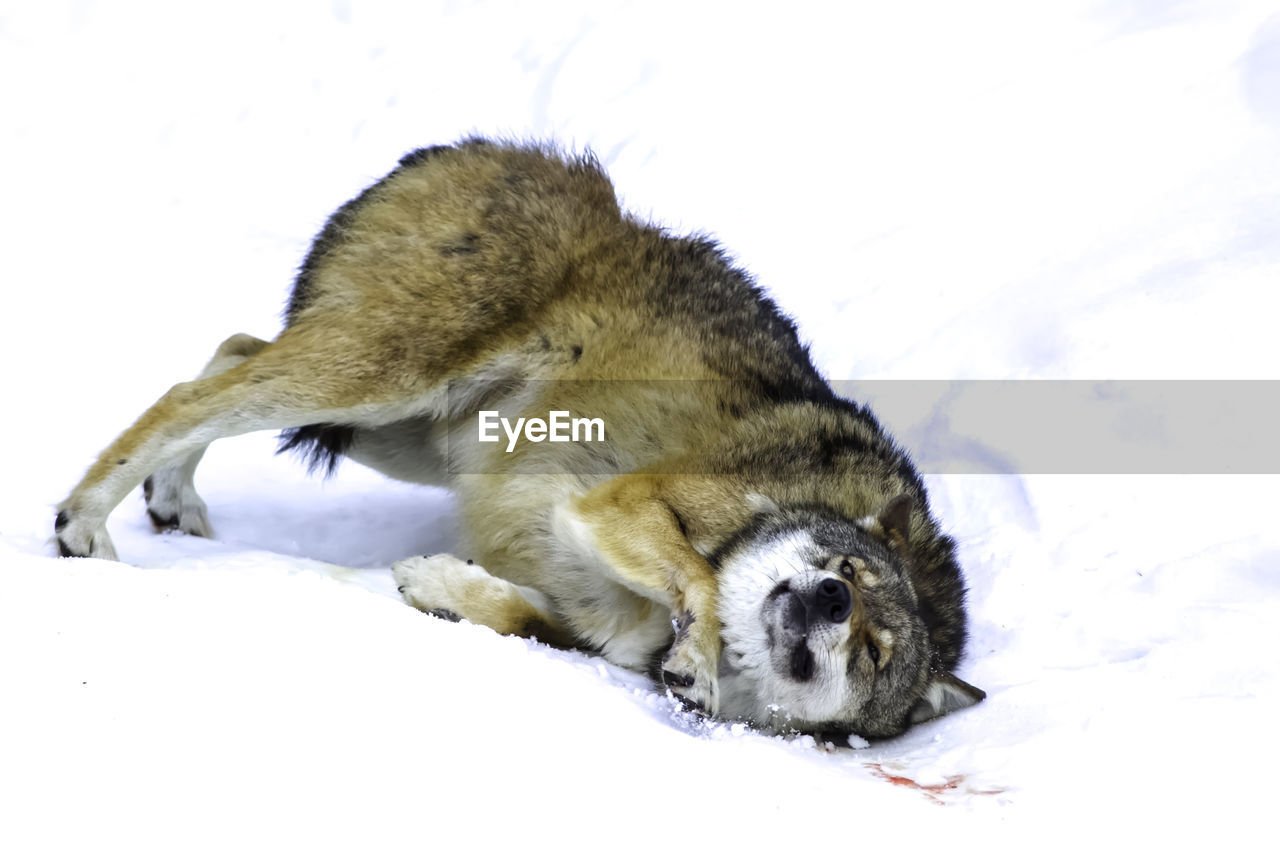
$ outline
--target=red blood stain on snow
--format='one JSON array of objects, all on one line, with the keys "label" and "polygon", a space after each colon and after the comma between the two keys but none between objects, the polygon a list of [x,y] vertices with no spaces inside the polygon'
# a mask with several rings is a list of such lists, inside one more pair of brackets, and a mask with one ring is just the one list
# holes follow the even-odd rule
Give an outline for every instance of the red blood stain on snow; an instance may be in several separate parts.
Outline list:
[{"label": "red blood stain on snow", "polygon": [[865,766],[877,777],[893,785],[917,791],[933,803],[940,805],[946,805],[954,801],[956,797],[945,797],[952,792],[963,794],[994,795],[1006,792],[1006,788],[992,788],[976,789],[967,787],[961,790],[961,785],[967,778],[965,774],[945,776],[943,782],[932,784],[921,784],[910,778],[886,770],[880,763],[866,763]]}]

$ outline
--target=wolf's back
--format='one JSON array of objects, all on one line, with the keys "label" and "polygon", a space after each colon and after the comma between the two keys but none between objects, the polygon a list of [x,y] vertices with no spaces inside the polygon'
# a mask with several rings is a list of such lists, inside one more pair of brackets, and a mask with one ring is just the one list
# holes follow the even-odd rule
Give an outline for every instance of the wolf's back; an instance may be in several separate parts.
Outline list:
[{"label": "wolf's back", "polygon": [[473,306],[488,319],[524,311],[550,297],[562,286],[574,261],[608,237],[623,222],[612,185],[592,156],[570,157],[549,146],[515,145],[472,138],[452,146],[435,146],[408,153],[391,173],[336,210],[315,240],[298,273],[286,313],[288,326],[308,312],[350,308],[352,298],[362,299],[371,310],[458,311],[458,306]]}]

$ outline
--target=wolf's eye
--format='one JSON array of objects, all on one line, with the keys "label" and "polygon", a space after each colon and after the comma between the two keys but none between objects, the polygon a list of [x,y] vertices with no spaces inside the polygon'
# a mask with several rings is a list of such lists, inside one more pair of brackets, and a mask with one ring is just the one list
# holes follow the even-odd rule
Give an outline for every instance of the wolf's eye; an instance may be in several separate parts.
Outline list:
[{"label": "wolf's eye", "polygon": [[847,559],[842,559],[838,567],[838,572],[842,575],[852,580],[855,574],[855,569],[852,563]]},{"label": "wolf's eye", "polygon": [[874,665],[878,667],[881,656],[879,648],[872,642],[868,641],[867,648],[868,653]]}]

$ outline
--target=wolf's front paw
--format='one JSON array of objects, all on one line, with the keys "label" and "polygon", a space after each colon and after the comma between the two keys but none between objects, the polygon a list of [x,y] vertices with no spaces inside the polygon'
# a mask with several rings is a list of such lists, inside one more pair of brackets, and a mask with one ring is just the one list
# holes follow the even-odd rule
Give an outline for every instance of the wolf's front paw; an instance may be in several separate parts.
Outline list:
[{"label": "wolf's front paw", "polygon": [[146,479],[143,486],[148,515],[156,531],[179,530],[190,535],[212,538],[212,530],[208,517],[206,504],[178,472],[162,469]]},{"label": "wolf's front paw", "polygon": [[112,560],[118,560],[116,551],[105,527],[79,523],[76,516],[65,508],[60,510],[55,520],[55,538],[59,555],[63,557],[89,557]]},{"label": "wolf's front paw", "polygon": [[675,642],[664,658],[661,673],[664,686],[684,703],[713,716],[719,711],[719,695],[717,674],[718,662],[718,648],[690,629],[694,622],[693,615],[686,613],[679,616],[676,623],[677,633]]},{"label": "wolf's front paw", "polygon": [[448,554],[439,554],[432,556],[412,557],[392,564],[392,572],[398,589],[405,601],[416,609],[454,621],[461,619],[459,608],[462,588],[468,580],[481,583],[488,575],[482,568],[462,561]]}]

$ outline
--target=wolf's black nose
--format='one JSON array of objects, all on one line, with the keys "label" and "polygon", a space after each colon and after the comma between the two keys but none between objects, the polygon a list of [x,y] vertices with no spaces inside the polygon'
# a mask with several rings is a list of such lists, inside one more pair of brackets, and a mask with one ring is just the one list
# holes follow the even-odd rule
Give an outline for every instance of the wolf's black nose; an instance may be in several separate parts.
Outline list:
[{"label": "wolf's black nose", "polygon": [[847,584],[829,577],[820,583],[815,594],[815,603],[818,616],[833,623],[840,623],[845,621],[850,615],[852,611],[852,597]]}]

